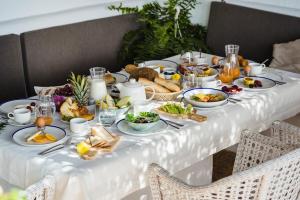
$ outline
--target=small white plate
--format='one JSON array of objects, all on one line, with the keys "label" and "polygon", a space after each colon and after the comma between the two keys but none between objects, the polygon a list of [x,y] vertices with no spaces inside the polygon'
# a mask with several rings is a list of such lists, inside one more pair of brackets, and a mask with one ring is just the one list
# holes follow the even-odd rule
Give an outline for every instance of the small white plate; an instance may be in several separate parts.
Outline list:
[{"label": "small white plate", "polygon": [[129,126],[127,122],[123,119],[118,122],[116,126],[122,132],[128,135],[135,136],[146,136],[158,133],[158,132],[162,131],[168,127],[168,125],[164,120],[160,119],[160,121],[158,121],[157,125],[145,131],[139,131],[135,130]]},{"label": "small white plate", "polygon": [[273,80],[268,78],[255,76],[248,76],[256,80],[257,80],[261,81],[262,85],[262,87],[249,88],[248,86],[244,85],[244,77],[239,78],[234,81],[233,84],[233,85],[237,85],[239,87],[244,89],[242,90],[249,91],[258,92],[267,90],[273,88],[275,85],[276,87],[276,82]]},{"label": "small white plate", "polygon": [[[183,97],[185,100],[186,101],[194,106],[196,106],[200,108],[209,108],[219,106],[224,104],[227,100],[229,96],[224,92],[220,90],[211,88],[196,88],[188,90],[187,91],[183,93]],[[191,96],[195,95],[200,93],[205,94],[221,94],[223,95],[225,99],[221,101],[213,102],[202,102],[191,100]]]},{"label": "small white plate", "polygon": [[62,143],[66,138],[66,132],[64,129],[54,126],[46,126],[45,131],[47,133],[54,135],[57,139],[57,141],[52,143],[44,144],[35,144],[27,143],[26,139],[32,135],[37,132],[37,128],[35,126],[31,126],[29,127],[23,128],[16,131],[12,136],[13,141],[20,145],[30,147],[41,147],[50,146]]},{"label": "small white plate", "polygon": [[12,119],[8,119],[8,121],[7,121],[9,125],[19,127],[24,127],[29,126],[34,124],[34,119],[32,119],[29,123],[25,124],[21,124]]},{"label": "small white plate", "polygon": [[25,107],[29,105],[33,102],[36,103],[37,101],[38,100],[26,99],[22,99],[18,100],[15,100],[4,103],[0,106],[0,110],[5,113],[8,113],[13,112],[14,109],[18,106],[20,106]]}]

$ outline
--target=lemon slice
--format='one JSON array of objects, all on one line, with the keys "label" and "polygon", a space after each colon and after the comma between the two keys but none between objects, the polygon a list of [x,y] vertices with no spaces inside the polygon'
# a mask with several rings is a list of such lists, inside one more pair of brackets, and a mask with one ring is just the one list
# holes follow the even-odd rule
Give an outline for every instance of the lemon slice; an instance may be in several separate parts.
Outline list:
[{"label": "lemon slice", "polygon": [[78,143],[76,147],[77,151],[78,154],[82,156],[83,155],[89,152],[89,151],[91,147],[91,146],[86,143],[83,141],[79,143]]},{"label": "lemon slice", "polygon": [[46,139],[50,140],[49,141],[53,142],[57,141],[57,139],[54,135],[50,134],[45,133],[47,134],[45,134]]}]

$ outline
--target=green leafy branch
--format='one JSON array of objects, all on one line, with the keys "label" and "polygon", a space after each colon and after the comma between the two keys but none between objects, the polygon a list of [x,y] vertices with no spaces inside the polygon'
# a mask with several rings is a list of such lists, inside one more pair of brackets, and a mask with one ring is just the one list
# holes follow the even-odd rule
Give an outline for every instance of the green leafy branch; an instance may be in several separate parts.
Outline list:
[{"label": "green leafy branch", "polygon": [[[178,54],[182,51],[193,50],[199,50],[200,48],[205,52],[209,52],[209,51],[205,42],[206,38],[206,28],[197,24],[192,24],[190,20],[191,12],[196,6],[199,3],[198,0],[169,0],[162,5],[157,2],[152,2],[144,5],[140,8],[136,7],[124,7],[121,3],[118,7],[113,5],[108,8],[111,10],[115,10],[123,14],[136,14],[140,26],[138,29],[130,31],[124,35],[121,49],[119,53],[119,57],[122,64],[132,63],[136,60],[162,59],[173,55]],[[176,7],[181,8],[179,16],[178,23],[183,37],[176,37],[175,34],[176,29],[175,24]]]}]

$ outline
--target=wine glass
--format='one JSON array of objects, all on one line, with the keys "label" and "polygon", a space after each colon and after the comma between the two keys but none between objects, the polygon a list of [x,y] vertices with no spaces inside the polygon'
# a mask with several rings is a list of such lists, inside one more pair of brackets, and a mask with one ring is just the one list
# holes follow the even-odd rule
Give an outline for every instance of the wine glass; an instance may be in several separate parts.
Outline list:
[{"label": "wine glass", "polygon": [[56,109],[54,101],[52,96],[50,95],[41,95],[43,96],[39,96],[39,101],[36,106],[35,113],[36,119],[35,123],[39,131],[43,134],[46,126],[50,125],[53,123],[53,119],[55,112]]}]

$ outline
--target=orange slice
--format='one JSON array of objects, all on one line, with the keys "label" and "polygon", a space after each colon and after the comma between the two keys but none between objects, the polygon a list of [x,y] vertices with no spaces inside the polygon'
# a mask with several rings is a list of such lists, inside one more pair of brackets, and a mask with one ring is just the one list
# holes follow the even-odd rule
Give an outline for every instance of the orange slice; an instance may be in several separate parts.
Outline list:
[{"label": "orange slice", "polygon": [[53,142],[57,141],[57,139],[54,135],[50,134],[45,133],[47,134],[45,134],[46,139],[50,140],[49,141]]}]

